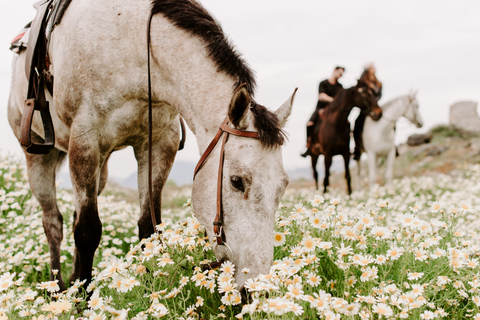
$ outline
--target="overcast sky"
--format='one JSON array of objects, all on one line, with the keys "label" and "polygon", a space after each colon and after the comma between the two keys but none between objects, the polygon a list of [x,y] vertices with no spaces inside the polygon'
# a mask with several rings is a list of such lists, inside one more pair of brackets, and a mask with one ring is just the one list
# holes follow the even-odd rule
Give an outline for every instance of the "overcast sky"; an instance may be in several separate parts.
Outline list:
[{"label": "overcast sky", "polygon": [[[256,73],[258,85],[256,101],[274,110],[290,96],[295,87],[299,88],[291,117],[286,127],[290,139],[284,148],[284,162],[287,169],[309,166],[309,160],[299,156],[304,149],[305,139],[305,125],[316,104],[318,83],[329,75],[336,64],[346,66],[346,72],[340,82],[346,87],[354,85],[365,64],[372,62],[376,65],[378,77],[384,84],[383,96],[380,104],[416,89],[425,126],[418,130],[404,119],[398,123],[397,142],[405,141],[409,134],[426,131],[434,125],[448,123],[449,105],[460,100],[480,101],[480,1],[411,0],[397,1],[373,0],[364,1],[352,0],[323,1],[319,0],[286,1],[282,0],[247,0],[239,1],[217,0],[202,0],[203,4],[219,21],[228,37]],[[0,4],[0,44],[0,94],[1,108],[0,120],[1,150],[20,154],[20,148],[10,129],[6,117],[6,105],[9,93],[11,53],[8,49],[10,41],[22,27],[33,18],[32,0],[3,0]],[[135,162],[131,149],[119,153],[111,159],[110,173],[115,176],[123,177],[135,171]],[[194,162],[200,157],[193,135],[189,134],[186,149],[177,155],[177,159]]]}]

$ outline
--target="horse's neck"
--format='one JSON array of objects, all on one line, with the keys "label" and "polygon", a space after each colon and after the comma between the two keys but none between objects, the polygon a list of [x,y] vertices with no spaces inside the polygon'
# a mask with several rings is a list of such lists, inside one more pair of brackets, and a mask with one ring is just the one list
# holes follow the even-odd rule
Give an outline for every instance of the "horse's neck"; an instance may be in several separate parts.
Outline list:
[{"label": "horse's neck", "polygon": [[343,125],[348,123],[348,117],[350,113],[354,106],[352,97],[353,91],[350,89],[343,89],[340,93],[335,99],[329,107],[331,113],[333,113],[334,122],[339,125]]},{"label": "horse's neck", "polygon": [[388,102],[384,105],[382,107],[382,117],[393,122],[395,122],[402,116],[403,116],[406,110],[408,103],[408,98],[409,97],[405,96],[404,97],[400,97],[395,99]]},{"label": "horse's neck", "polygon": [[152,60],[157,63],[152,64],[152,72],[158,85],[153,84],[153,88],[158,88],[159,91],[153,94],[161,101],[166,101],[171,105],[176,108],[196,137],[200,153],[204,151],[215,134],[221,122],[225,119],[236,80],[223,72],[218,72],[218,68],[208,56],[203,42],[196,37],[192,37],[182,30],[174,27],[160,15],[153,18],[152,25]]}]

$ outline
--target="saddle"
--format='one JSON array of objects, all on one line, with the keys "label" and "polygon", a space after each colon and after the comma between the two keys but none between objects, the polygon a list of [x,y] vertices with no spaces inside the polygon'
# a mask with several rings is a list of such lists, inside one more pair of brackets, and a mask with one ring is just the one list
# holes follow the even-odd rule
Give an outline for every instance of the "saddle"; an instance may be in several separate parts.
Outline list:
[{"label": "saddle", "polygon": [[[15,52],[19,53],[26,49],[25,73],[28,80],[28,87],[27,98],[21,121],[21,126],[20,141],[21,145],[28,153],[39,154],[46,154],[54,147],[55,139],[54,127],[49,109],[49,103],[46,99],[45,94],[45,88],[53,95],[53,75],[49,72],[50,62],[50,58],[48,54],[48,49],[52,33],[54,29],[61,21],[68,7],[72,0],[42,0],[35,3],[34,7],[37,11],[36,15],[33,21],[26,25],[21,31],[18,36],[13,39],[10,49]],[[31,137],[31,129],[33,118],[35,111],[39,111],[41,116],[44,132],[44,143],[33,143]],[[186,135],[183,119],[180,119],[182,137],[179,146],[179,151],[184,148]]]},{"label": "saddle", "polygon": [[[26,50],[25,72],[28,80],[28,87],[27,98],[21,121],[21,127],[20,142],[22,146],[27,152],[37,154],[46,154],[54,147],[55,139],[54,129],[49,107],[49,103],[46,99],[45,94],[45,88],[53,95],[53,77],[49,71],[50,62],[48,54],[48,45],[51,34],[55,26],[59,24],[71,0],[42,0],[34,4],[34,8],[38,11],[33,21],[27,25],[15,39],[11,42],[11,50],[17,53]],[[41,116],[44,132],[44,143],[33,143],[31,137],[31,129],[33,117],[35,111],[39,111]],[[28,37],[27,43],[23,40]]]}]

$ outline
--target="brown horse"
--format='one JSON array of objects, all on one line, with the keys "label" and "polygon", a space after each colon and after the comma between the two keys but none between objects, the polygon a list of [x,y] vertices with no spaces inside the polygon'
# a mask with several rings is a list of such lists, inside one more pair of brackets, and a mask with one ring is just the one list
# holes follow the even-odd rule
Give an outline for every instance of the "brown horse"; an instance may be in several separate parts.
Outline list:
[{"label": "brown horse", "polygon": [[315,125],[313,140],[310,146],[310,151],[313,174],[317,190],[318,188],[318,174],[316,166],[319,156],[323,153],[325,160],[324,194],[329,184],[330,167],[332,163],[332,159],[334,155],[343,155],[345,166],[345,177],[347,181],[348,194],[352,193],[349,168],[350,154],[350,125],[348,118],[351,110],[356,106],[360,108],[362,112],[369,114],[375,120],[380,119],[382,112],[372,91],[368,83],[363,81],[359,80],[356,86],[342,90],[334,97],[334,101],[330,103],[322,114],[319,121]]}]

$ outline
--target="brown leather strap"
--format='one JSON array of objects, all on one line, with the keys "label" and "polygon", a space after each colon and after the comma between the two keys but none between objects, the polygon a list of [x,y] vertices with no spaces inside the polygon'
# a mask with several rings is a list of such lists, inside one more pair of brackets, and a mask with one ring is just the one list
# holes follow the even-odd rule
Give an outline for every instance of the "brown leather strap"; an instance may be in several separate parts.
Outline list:
[{"label": "brown leather strap", "polygon": [[201,265],[202,271],[211,270],[213,270],[221,266],[223,262],[221,261],[216,261],[211,263],[203,264]]},{"label": "brown leather strap", "polygon": [[222,142],[220,152],[220,156],[218,172],[217,189],[217,204],[216,202],[217,212],[213,224],[214,235],[217,239],[217,244],[222,246],[225,239],[223,228],[223,219],[222,196],[222,188],[223,174],[224,152],[225,144],[228,138],[228,134],[224,134]]},{"label": "brown leather strap", "polygon": [[258,132],[252,131],[245,131],[236,129],[232,127],[228,126],[228,121],[226,122],[224,121],[220,127],[221,130],[237,136],[252,138],[258,138]]},{"label": "brown leather strap", "polygon": [[152,111],[152,101],[151,78],[150,66],[151,64],[151,56],[150,52],[151,50],[151,33],[150,33],[153,14],[152,11],[149,16],[147,28],[147,52],[148,56],[147,61],[148,74],[147,78],[148,84],[148,114],[149,118],[148,131],[148,191],[150,211],[153,228],[155,233],[157,232],[156,228],[157,224],[154,208],[153,195],[152,169],[152,124],[153,120]]},{"label": "brown leather strap", "polygon": [[223,167],[224,159],[224,149],[228,138],[228,134],[249,138],[258,138],[258,132],[240,130],[230,127],[228,117],[227,117],[220,126],[216,134],[202,155],[194,171],[194,179],[199,170],[201,169],[206,160],[214,149],[223,133],[227,133],[223,136],[220,152],[220,158],[218,171],[217,188],[216,215],[213,224],[214,237],[215,237],[218,245],[226,245],[225,234],[223,228],[223,219],[222,196]]},{"label": "brown leather strap", "polygon": [[[46,98],[45,93],[45,88],[48,87],[46,82],[51,75],[48,71],[47,56],[47,51],[45,35],[45,24],[48,11],[53,0],[38,1],[33,5],[37,10],[37,14],[30,27],[30,33],[26,53],[25,70],[28,81],[27,99],[25,102],[25,111],[22,116],[21,125],[21,137],[20,141],[22,146],[28,153],[41,154],[46,154],[54,147],[55,141],[55,137],[53,123],[49,109],[49,103]],[[33,110],[40,111],[44,132],[44,143],[34,143],[31,139]]]},{"label": "brown leather strap", "polygon": [[224,124],[228,123],[228,119],[227,117],[221,125],[215,136],[210,143],[207,148],[202,155],[196,166],[196,167],[194,171],[194,180],[195,178],[197,173],[201,168],[206,160],[217,144],[220,138],[223,133],[223,131],[221,128]]},{"label": "brown leather strap", "polygon": [[203,165],[206,160],[217,144],[223,132],[226,132],[238,136],[252,138],[258,138],[258,132],[250,131],[245,131],[236,129],[228,125],[229,121],[227,117],[222,123],[219,128],[219,129],[207,148],[202,155],[195,168],[194,173],[194,178]]}]

